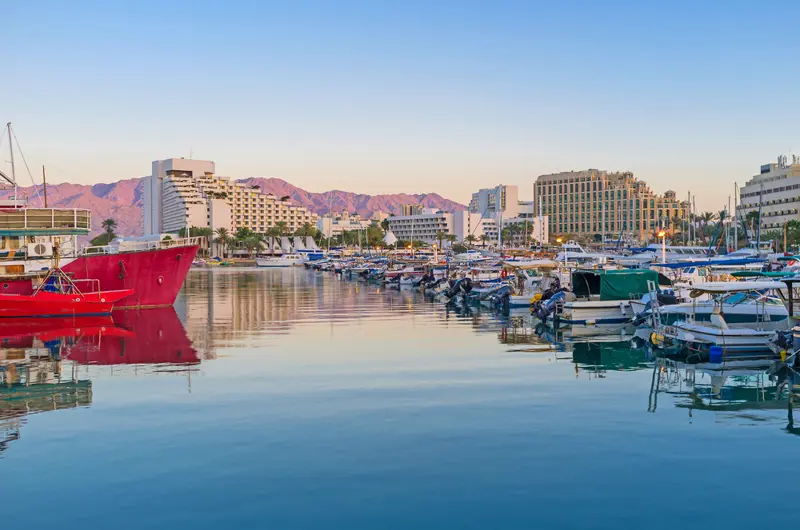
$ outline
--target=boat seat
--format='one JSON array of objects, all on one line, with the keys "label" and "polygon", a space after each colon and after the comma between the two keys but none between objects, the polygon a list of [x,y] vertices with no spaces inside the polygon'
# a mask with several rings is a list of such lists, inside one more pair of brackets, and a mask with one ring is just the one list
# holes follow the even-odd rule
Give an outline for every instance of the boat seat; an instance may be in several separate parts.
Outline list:
[{"label": "boat seat", "polygon": [[710,316],[710,321],[713,326],[722,329],[728,329],[729,327],[726,322],[722,313],[716,307]]}]

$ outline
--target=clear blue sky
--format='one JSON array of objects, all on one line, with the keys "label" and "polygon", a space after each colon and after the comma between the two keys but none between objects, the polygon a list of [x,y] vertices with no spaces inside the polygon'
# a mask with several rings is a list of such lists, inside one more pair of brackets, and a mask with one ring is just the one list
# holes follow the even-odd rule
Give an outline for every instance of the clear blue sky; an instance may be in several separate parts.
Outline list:
[{"label": "clear blue sky", "polygon": [[181,155],[216,160],[219,173],[234,176],[277,176],[315,192],[334,188],[362,192],[434,192],[465,202],[474,189],[499,183],[518,184],[526,198],[536,176],[551,171],[590,168],[633,171],[659,191],[671,188],[683,195],[692,188],[702,209],[718,208],[740,184],[781,153],[800,153],[797,109],[800,104],[800,35],[794,29],[800,18],[800,2],[603,2],[337,1],[314,2],[122,2],[11,2],[3,11],[3,72],[0,88],[0,119],[13,121],[31,166],[45,164],[53,181],[99,182],[148,174],[151,160]]}]

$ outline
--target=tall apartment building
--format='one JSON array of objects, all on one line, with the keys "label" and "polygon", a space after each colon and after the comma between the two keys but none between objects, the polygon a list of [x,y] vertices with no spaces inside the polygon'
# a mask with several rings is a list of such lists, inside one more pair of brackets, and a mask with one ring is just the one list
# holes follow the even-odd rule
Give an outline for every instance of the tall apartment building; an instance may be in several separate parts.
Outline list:
[{"label": "tall apartment building", "polygon": [[501,216],[505,218],[513,218],[518,217],[519,213],[518,187],[513,185],[499,185],[493,188],[482,189],[473,194],[469,206],[469,211],[473,213],[477,213],[490,218],[495,219]]},{"label": "tall apartment building", "polygon": [[751,178],[740,191],[740,203],[737,212],[744,218],[749,212],[758,211],[761,204],[761,227],[767,229],[778,228],[783,226],[786,221],[799,219],[800,205],[800,156],[793,155],[791,164],[786,156],[782,155],[778,158],[778,162],[762,165],[759,173]]},{"label": "tall apartment building", "polygon": [[612,172],[590,169],[585,171],[567,172],[538,176],[535,186],[535,207],[548,217],[549,232],[553,234],[570,234],[593,237],[598,240],[605,235],[618,235],[622,233],[644,241],[661,227],[672,227],[676,216],[684,220],[688,213],[688,201],[679,200],[674,191],[667,191],[663,196],[653,193],[646,183],[638,180],[629,172]]},{"label": "tall apartment building", "polygon": [[177,159],[153,161],[151,176],[144,178],[144,235],[175,232],[187,227],[210,227],[214,229],[223,227],[233,231],[245,227],[259,233],[264,233],[279,222],[284,222],[291,232],[307,223],[316,224],[317,216],[304,207],[281,201],[272,194],[265,194],[257,187],[251,187],[226,177],[214,175],[215,163],[208,161]]}]

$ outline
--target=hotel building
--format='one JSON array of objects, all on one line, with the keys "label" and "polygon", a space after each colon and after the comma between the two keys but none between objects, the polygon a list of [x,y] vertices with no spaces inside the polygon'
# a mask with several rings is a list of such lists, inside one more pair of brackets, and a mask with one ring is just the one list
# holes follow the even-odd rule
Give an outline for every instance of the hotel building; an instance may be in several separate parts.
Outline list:
[{"label": "hotel building", "polygon": [[307,223],[316,224],[317,216],[304,207],[281,201],[272,194],[265,194],[256,186],[251,187],[226,177],[215,176],[215,163],[210,161],[173,159],[152,162],[152,175],[144,179],[143,211],[145,235],[175,232],[188,227],[209,227],[213,229],[224,228],[233,231],[246,227],[257,233],[264,233],[279,222],[284,222],[290,231],[294,231]]},{"label": "hotel building", "polygon": [[335,237],[340,235],[346,231],[363,230],[369,227],[373,222],[379,223],[382,218],[364,219],[358,214],[351,214],[348,212],[342,212],[341,214],[332,216],[328,215],[320,217],[317,221],[316,228],[326,237]]},{"label": "hotel building", "polygon": [[[388,218],[389,228],[399,240],[407,241],[412,239],[432,244],[438,242],[437,234],[440,232],[455,235],[457,242],[463,242],[470,234],[479,242],[484,241],[489,245],[496,245],[498,238],[498,221],[493,217],[488,217],[478,213],[468,211],[444,212],[436,209],[420,208],[403,208],[407,212],[415,212],[408,215],[401,215]],[[546,222],[546,218],[529,218],[518,216],[513,218],[503,220],[503,225],[507,226],[512,223],[526,223],[527,232],[534,241],[547,241],[548,236]]]},{"label": "hotel building", "polygon": [[741,189],[738,212],[743,219],[751,212],[757,212],[761,204],[761,227],[765,229],[781,228],[786,221],[799,219],[800,203],[800,157],[793,155],[790,164],[786,156],[780,156],[777,163],[766,164],[761,166],[760,173],[752,177]]},{"label": "hotel building", "polygon": [[499,185],[494,188],[482,189],[473,194],[468,208],[470,212],[477,213],[490,218],[495,219],[501,216],[505,218],[517,218],[520,212],[518,197],[518,187],[513,185]]},{"label": "hotel building", "polygon": [[534,187],[535,196],[534,203],[536,208],[548,217],[548,231],[552,234],[568,234],[591,237],[600,240],[603,236],[622,233],[644,241],[661,227],[672,227],[675,217],[685,219],[688,213],[688,201],[678,200],[674,191],[668,191],[662,196],[651,191],[647,184],[637,179],[629,172],[610,172],[593,169],[583,171],[567,172],[539,176]]}]

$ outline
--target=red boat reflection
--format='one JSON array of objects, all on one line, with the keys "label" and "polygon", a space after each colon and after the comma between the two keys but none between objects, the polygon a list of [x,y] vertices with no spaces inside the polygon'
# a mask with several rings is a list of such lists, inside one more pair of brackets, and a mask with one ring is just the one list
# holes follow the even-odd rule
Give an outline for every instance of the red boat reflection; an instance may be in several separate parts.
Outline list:
[{"label": "red boat reflection", "polygon": [[48,350],[52,358],[72,361],[81,364],[107,365],[150,364],[199,364],[200,360],[188,337],[173,307],[139,311],[120,311],[106,317],[57,318],[45,319],[31,318],[0,321],[0,361],[21,361],[20,356],[27,358],[38,348]]}]

